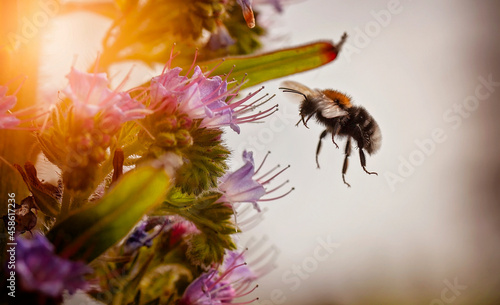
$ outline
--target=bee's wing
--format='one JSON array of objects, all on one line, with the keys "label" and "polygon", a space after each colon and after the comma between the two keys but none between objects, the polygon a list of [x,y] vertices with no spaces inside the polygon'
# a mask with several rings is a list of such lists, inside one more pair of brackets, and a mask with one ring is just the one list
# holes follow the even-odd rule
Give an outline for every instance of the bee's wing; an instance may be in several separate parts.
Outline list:
[{"label": "bee's wing", "polygon": [[326,118],[333,118],[348,115],[347,111],[343,109],[331,99],[323,95],[322,96],[317,98],[316,102],[319,110],[321,110],[321,115]]},{"label": "bee's wing", "polygon": [[326,118],[333,118],[347,115],[347,112],[344,110],[336,103],[330,98],[324,94],[319,90],[310,88],[300,83],[293,81],[283,81],[280,88],[287,92],[294,93],[303,96],[308,99],[316,105],[316,109],[321,111],[322,116]]},{"label": "bee's wing", "polygon": [[294,81],[285,81],[281,83],[281,85],[280,89],[286,90],[283,92],[290,92],[305,95],[317,95],[318,91],[310,88],[304,85]]},{"label": "bee's wing", "polygon": [[293,81],[283,81],[279,89],[283,90],[283,92],[288,93],[295,93],[288,98],[294,102],[300,103],[306,99],[311,101],[315,100],[319,98],[323,95],[320,91],[316,89],[312,89],[300,83]]}]

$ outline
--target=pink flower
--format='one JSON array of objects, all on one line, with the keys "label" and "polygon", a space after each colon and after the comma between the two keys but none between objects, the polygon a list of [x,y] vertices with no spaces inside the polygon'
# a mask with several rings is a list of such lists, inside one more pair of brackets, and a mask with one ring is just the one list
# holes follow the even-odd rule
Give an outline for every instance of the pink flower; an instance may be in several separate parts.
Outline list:
[{"label": "pink flower", "polygon": [[209,305],[232,304],[248,304],[258,300],[256,299],[241,303],[233,303],[234,299],[245,296],[253,292],[258,286],[249,289],[251,284],[257,277],[247,266],[243,258],[243,253],[228,252],[221,271],[214,269],[204,273],[190,284],[186,289],[182,297],[177,304],[180,305]]},{"label": "pink flower", "polygon": [[178,67],[171,69],[152,79],[150,91],[152,100],[150,107],[155,110],[167,110],[172,112],[176,110],[182,113],[186,113],[191,119],[201,119],[214,116],[214,112],[210,109],[219,103],[224,103],[225,95],[227,91],[227,82],[222,80],[219,76],[208,78],[202,73],[200,68],[196,66],[192,77],[188,78],[184,76],[179,75],[182,69]]},{"label": "pink flower", "polygon": [[264,179],[280,166],[277,166],[265,174],[257,178],[254,177],[262,167],[267,155],[257,170],[255,168],[252,152],[243,151],[243,159],[245,163],[242,167],[237,170],[222,177],[219,186],[219,190],[223,192],[221,200],[225,200],[231,203],[246,202],[252,203],[259,212],[260,208],[257,202],[262,201],[269,201],[281,198],[291,192],[293,188],[288,192],[283,195],[273,198],[261,199],[265,195],[274,192],[288,182],[288,180],[271,190],[267,190],[264,186],[268,184],[289,167],[287,167],[275,174],[270,178]]},{"label": "pink flower", "polygon": [[15,105],[17,101],[16,95],[6,95],[9,87],[4,86],[0,86],[0,129],[8,129],[16,127],[22,122],[13,114],[10,111]]},{"label": "pink flower", "polygon": [[[42,109],[39,105],[36,105],[13,112],[12,110],[15,106],[17,102],[16,94],[21,89],[22,83],[12,95],[7,95],[8,90],[7,86],[0,86],[0,129],[32,130],[35,130],[39,128],[32,126],[28,127],[24,127],[18,126],[25,122],[32,121],[39,116]],[[20,119],[21,117],[25,117],[24,119]],[[24,83],[24,79],[22,82]]]},{"label": "pink flower", "polygon": [[243,256],[244,252],[239,253],[235,251],[226,251],[226,254],[223,265],[223,270],[231,270],[225,279],[231,282],[235,282],[237,281],[241,284],[255,281],[257,279],[257,275],[251,270],[245,262],[245,260]]},{"label": "pink flower", "polygon": [[177,112],[186,114],[192,119],[202,119],[200,127],[211,128],[216,128],[224,126],[229,126],[239,134],[240,129],[238,124],[256,121],[271,115],[276,109],[276,105],[270,108],[253,115],[242,116],[268,101],[269,99],[256,105],[261,100],[259,99],[247,105],[245,103],[263,89],[262,88],[242,99],[233,103],[233,101],[239,90],[239,85],[228,90],[227,76],[224,80],[219,76],[207,77],[198,66],[195,66],[193,74],[190,78],[179,75],[182,69],[178,68],[169,69],[168,66],[162,74],[152,79],[150,89],[150,103],[149,108],[154,111],[170,114]]},{"label": "pink flower", "polygon": [[73,103],[76,110],[74,115],[84,118],[95,117],[99,112],[114,128],[125,122],[138,119],[144,118],[148,112],[142,104],[132,99],[128,93],[113,91],[108,88],[109,82],[105,73],[90,73],[82,72],[72,68],[70,73],[66,76],[69,80],[69,84],[63,91],[66,95]]}]

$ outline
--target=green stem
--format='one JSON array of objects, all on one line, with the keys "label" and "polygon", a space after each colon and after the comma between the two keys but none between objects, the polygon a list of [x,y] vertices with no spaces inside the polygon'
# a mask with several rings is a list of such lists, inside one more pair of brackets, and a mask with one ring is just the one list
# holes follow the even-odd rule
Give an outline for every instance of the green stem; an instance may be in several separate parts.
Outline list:
[{"label": "green stem", "polygon": [[58,222],[64,219],[69,214],[72,198],[72,197],[68,191],[64,190],[63,192],[61,210],[60,214],[58,217]]}]

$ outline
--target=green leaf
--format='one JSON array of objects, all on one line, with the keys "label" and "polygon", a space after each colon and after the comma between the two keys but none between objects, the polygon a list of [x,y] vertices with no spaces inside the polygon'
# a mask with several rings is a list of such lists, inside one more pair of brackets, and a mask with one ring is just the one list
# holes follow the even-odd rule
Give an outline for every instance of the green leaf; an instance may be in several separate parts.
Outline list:
[{"label": "green leaf", "polygon": [[345,33],[340,42],[335,46],[333,42],[325,41],[314,42],[306,45],[283,49],[258,55],[227,57],[221,65],[221,59],[197,63],[206,71],[214,69],[211,75],[222,75],[230,73],[231,77],[237,80],[241,80],[248,74],[247,81],[241,88],[249,87],[263,82],[316,68],[326,64],[334,60],[337,56],[341,46],[346,38]]},{"label": "green leaf", "polygon": [[124,175],[112,189],[96,204],[76,211],[48,232],[47,237],[56,247],[56,252],[62,256],[73,259],[81,259],[89,263],[125,236],[145,213],[149,211],[164,199],[170,185],[170,179],[164,170],[148,166],[144,166]]},{"label": "green leaf", "polygon": [[202,194],[195,198],[191,203],[186,202],[182,208],[177,202],[169,202],[172,196],[166,200],[159,209],[170,214],[177,214],[190,221],[202,232],[189,236],[187,255],[194,264],[208,266],[213,263],[221,263],[226,249],[232,250],[236,248],[231,236],[238,232],[232,221],[232,217],[234,214],[232,207],[228,204],[218,201],[223,194],[214,191],[210,191]]},{"label": "green leaf", "polygon": [[185,193],[197,195],[208,189],[217,185],[217,179],[222,176],[227,168],[226,160],[230,152],[224,145],[221,139],[222,132],[220,129],[202,128],[197,127],[200,122],[197,122],[190,132],[194,144],[182,150],[183,158],[190,161],[184,163],[179,169],[176,181],[176,186],[180,188]]}]

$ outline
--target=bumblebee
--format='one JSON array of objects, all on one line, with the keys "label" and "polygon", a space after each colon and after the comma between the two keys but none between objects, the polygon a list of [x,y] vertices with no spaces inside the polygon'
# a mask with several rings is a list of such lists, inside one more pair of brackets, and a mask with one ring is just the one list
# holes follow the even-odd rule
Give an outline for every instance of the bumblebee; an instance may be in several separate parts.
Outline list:
[{"label": "bumblebee", "polygon": [[365,108],[358,106],[352,106],[350,97],[338,91],[329,89],[323,90],[315,89],[311,89],[306,86],[294,81],[285,81],[280,88],[284,92],[297,94],[303,97],[300,107],[300,119],[295,126],[298,126],[302,122],[307,129],[307,123],[313,117],[327,128],[321,133],[316,152],[316,159],[317,167],[319,168],[318,156],[320,152],[322,144],[322,140],[330,133],[332,137],[332,141],[338,149],[339,147],[335,141],[336,137],[342,138],[346,137],[345,156],[342,171],[342,178],[344,183],[350,187],[350,184],[346,182],[345,177],[348,166],[348,159],[351,153],[351,141],[355,141],[358,148],[361,166],[366,173],[378,175],[376,172],[371,172],[366,169],[366,159],[364,151],[371,155],[379,150],[382,139],[380,129],[373,117],[369,114]]}]

